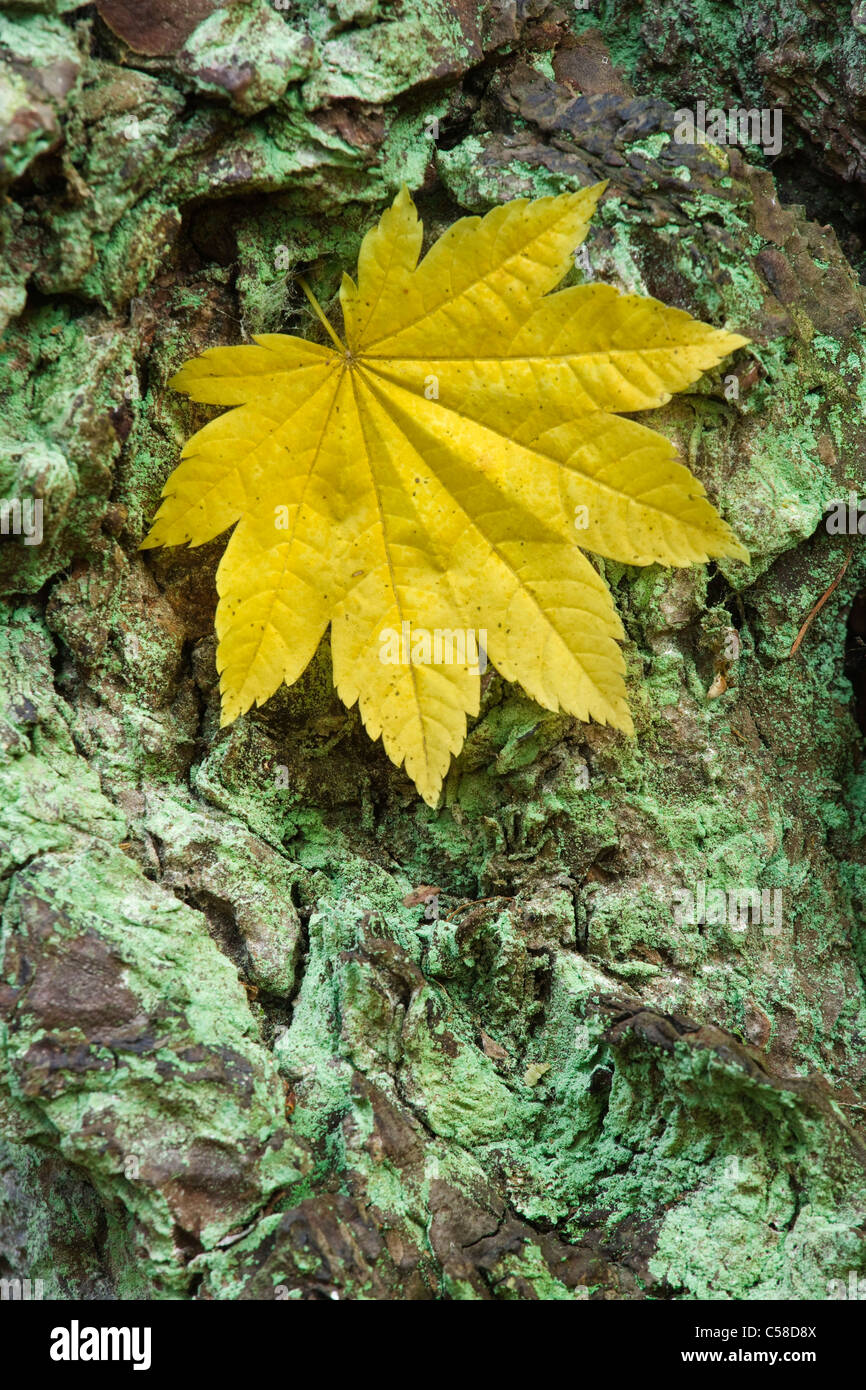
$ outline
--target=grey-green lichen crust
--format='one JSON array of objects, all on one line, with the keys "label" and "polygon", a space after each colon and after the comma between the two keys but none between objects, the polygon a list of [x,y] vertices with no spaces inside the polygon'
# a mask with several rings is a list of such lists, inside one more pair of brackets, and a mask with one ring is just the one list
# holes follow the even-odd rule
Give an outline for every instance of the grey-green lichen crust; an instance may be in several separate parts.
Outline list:
[{"label": "grey-green lichen crust", "polygon": [[[555,7],[388,5],[184,4],[169,27],[116,0],[89,9],[45,0],[0,18],[0,154],[8,195],[2,211],[0,495],[43,499],[45,542],[0,541],[5,626],[0,641],[0,1126],[0,1274],[45,1279],[59,1298],[827,1298],[864,1267],[863,1004],[866,790],[844,647],[848,612],[866,582],[858,536],[831,536],[820,523],[828,500],[865,489],[861,445],[866,388],[863,292],[831,232],[781,204],[771,175],[731,148],[675,143],[673,105],[629,84],[652,66],[621,16],[570,23]],[[301,266],[327,302],[367,228],[404,179],[415,193],[431,238],[461,214],[602,179],[611,183],[574,273],[661,298],[749,336],[753,345],[654,416],[750,549],[752,563],[675,571],[602,564],[623,617],[636,741],[543,710],[496,675],[434,812],[334,696],[327,643],[295,687],[221,732],[213,631],[214,573],[222,545],[142,555],[137,549],[184,439],[209,415],[165,387],[186,356],[261,331],[317,332],[296,291]],[[782,924],[691,923],[674,909],[675,892],[704,886],[782,891]],[[440,888],[438,921],[403,903],[423,883]],[[792,657],[803,619],[838,580]]]}]

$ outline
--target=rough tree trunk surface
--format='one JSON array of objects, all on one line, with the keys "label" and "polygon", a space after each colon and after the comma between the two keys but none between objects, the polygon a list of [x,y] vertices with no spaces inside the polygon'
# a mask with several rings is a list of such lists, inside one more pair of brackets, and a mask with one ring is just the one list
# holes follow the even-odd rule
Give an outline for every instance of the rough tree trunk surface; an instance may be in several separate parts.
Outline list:
[{"label": "rough tree trunk surface", "polygon": [[[866,792],[862,762],[863,540],[824,525],[827,502],[864,487],[863,185],[866,178],[866,6],[616,0],[584,11],[533,0],[298,0],[282,10],[258,0],[216,7],[214,0],[23,0],[0,17],[2,205],[0,491],[44,498],[44,543],[0,542],[5,613],[0,680],[3,913],[0,940],[0,1276],[41,1277],[59,1298],[343,1299],[822,1298],[864,1266],[864,935]],[[581,274],[659,298],[748,335],[753,347],[655,414],[751,551],[752,562],[673,570],[601,564],[624,620],[636,740],[545,711],[494,674],[437,810],[430,810],[333,692],[327,641],[301,681],[221,732],[214,655],[215,568],[223,545],[143,554],[137,548],[184,439],[211,415],[165,386],[183,358],[267,330],[322,336],[296,284],[301,268],[327,305],[369,226],[405,180],[433,238],[461,214],[608,178]],[[784,108],[783,153],[676,143],[674,110],[697,103]],[[679,921],[674,894],[700,887],[782,891],[782,924]],[[422,884],[441,888],[439,920],[402,901]],[[806,615],[839,579],[792,654]],[[729,689],[707,699],[720,671]]]}]

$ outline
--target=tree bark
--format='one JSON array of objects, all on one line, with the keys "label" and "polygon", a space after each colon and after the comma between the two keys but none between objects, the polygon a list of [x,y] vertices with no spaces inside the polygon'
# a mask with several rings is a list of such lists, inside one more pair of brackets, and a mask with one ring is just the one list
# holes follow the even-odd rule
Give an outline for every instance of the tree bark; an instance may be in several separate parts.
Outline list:
[{"label": "tree bark", "polygon": [[[864,1266],[864,773],[866,577],[855,496],[864,486],[864,43],[864,6],[830,5],[840,24],[829,42],[806,0],[786,0],[758,19],[709,5],[681,19],[679,3],[572,6],[339,0],[325,4],[36,0],[0,18],[2,204],[0,485],[3,497],[42,500],[45,536],[0,541],[5,622],[0,670],[0,1039],[0,1277],[41,1278],[55,1298],[341,1299],[833,1299]],[[301,271],[328,304],[368,229],[405,180],[433,239],[461,215],[603,180],[609,187],[571,279],[599,279],[746,334],[751,347],[646,420],[672,438],[752,557],[676,571],[600,563],[623,619],[636,740],[544,710],[495,673],[434,811],[333,692],[327,640],[301,681],[221,731],[213,624],[220,541],[194,550],[138,550],[184,440],[216,411],[189,404],[166,384],[185,358],[266,330],[322,336],[296,284]],[[781,152],[678,138],[696,105],[783,111]]]}]

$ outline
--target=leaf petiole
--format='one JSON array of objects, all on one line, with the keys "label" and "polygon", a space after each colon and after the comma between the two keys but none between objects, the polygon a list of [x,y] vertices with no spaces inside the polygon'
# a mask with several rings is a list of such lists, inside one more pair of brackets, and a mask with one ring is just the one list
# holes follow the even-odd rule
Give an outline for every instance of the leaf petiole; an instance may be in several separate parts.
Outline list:
[{"label": "leaf petiole", "polygon": [[336,333],[323,311],[314,294],[303,277],[298,277],[300,285],[317,316],[326,329],[334,343],[341,352],[347,353],[348,349]]}]

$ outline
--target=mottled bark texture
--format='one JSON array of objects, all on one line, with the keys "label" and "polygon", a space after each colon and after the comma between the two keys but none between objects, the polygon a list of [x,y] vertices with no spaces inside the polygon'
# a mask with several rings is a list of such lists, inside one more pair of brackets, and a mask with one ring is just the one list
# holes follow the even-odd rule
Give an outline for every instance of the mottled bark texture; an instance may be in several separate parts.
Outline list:
[{"label": "mottled bark texture", "polygon": [[[44,500],[44,543],[0,540],[5,613],[0,680],[3,913],[0,940],[0,1275],[41,1278],[58,1297],[453,1299],[827,1298],[864,1265],[864,934],[866,791],[862,762],[865,540],[825,528],[827,502],[864,490],[864,298],[861,286],[866,90],[864,5],[600,3],[585,11],[529,0],[300,0],[296,3],[28,0],[0,16],[2,202],[0,495]],[[574,278],[601,278],[746,333],[753,345],[651,419],[673,439],[751,551],[752,562],[673,570],[602,565],[624,619],[636,741],[544,711],[494,674],[438,809],[431,812],[332,692],[327,642],[298,685],[220,732],[212,629],[220,547],[141,554],[137,548],[185,437],[209,416],[165,387],[180,361],[206,347],[281,328],[321,336],[296,284],[301,268],[327,304],[366,230],[405,179],[433,237],[461,214],[603,178],[611,183]],[[674,141],[675,111],[697,103],[784,108],[783,154]],[[782,890],[781,923],[688,922],[673,895],[709,888]],[[403,903],[422,884],[441,888],[439,921]],[[794,653],[800,625],[838,578]]]}]

